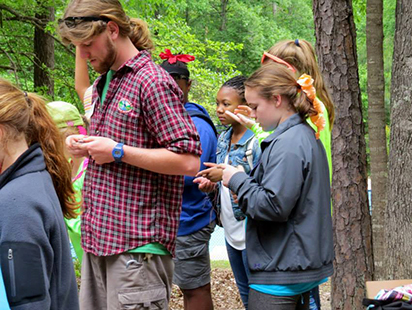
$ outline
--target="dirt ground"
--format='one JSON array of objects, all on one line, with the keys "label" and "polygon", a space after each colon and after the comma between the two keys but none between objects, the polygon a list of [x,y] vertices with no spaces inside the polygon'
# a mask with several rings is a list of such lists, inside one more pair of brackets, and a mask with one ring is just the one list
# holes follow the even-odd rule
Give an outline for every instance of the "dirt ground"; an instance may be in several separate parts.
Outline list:
[{"label": "dirt ground", "polygon": [[[239,295],[231,269],[216,268],[212,270],[212,297],[215,310],[240,310],[244,308]],[[320,287],[321,303],[322,310],[331,310],[330,299],[330,282],[327,282]],[[171,297],[170,308],[172,310],[179,310],[183,309],[183,299],[182,294],[177,286],[174,286]]]}]

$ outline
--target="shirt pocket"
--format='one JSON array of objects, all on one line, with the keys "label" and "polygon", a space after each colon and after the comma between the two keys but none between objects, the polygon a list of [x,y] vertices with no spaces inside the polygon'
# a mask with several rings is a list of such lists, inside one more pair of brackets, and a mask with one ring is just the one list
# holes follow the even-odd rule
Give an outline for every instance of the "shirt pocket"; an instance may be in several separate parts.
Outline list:
[{"label": "shirt pocket", "polygon": [[39,246],[35,244],[20,242],[3,242],[0,247],[1,265],[2,272],[7,295],[10,306],[13,307],[42,300],[46,298],[46,291],[41,254]]}]

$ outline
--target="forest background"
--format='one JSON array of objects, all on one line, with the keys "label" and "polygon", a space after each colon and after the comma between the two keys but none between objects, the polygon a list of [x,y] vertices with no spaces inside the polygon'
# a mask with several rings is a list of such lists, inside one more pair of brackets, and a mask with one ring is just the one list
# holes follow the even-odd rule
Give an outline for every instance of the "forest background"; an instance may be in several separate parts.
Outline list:
[{"label": "forest background", "polygon": [[[336,117],[332,135],[333,181],[332,191],[335,250],[335,273],[332,279],[332,309],[362,309],[361,300],[365,292],[365,281],[375,279],[412,278],[411,252],[412,170],[411,160],[412,140],[411,90],[412,86],[412,51],[409,46],[412,35],[412,0],[195,0],[146,0],[122,0],[128,16],[141,18],[148,23],[157,49],[152,54],[155,62],[160,63],[159,53],[168,48],[174,53],[193,54],[197,59],[189,65],[193,82],[189,100],[204,105],[215,120],[215,96],[222,83],[238,74],[249,75],[259,67],[262,53],[280,40],[304,39],[315,45],[320,67],[326,82],[330,87],[336,110]],[[62,15],[67,2],[62,0],[1,0],[0,5],[0,76],[16,83],[24,90],[40,92],[50,100],[62,100],[72,103],[84,111],[74,89],[74,48],[62,44],[56,32],[57,21]],[[367,194],[368,174],[372,180],[372,218],[370,212]],[[378,149],[384,155],[376,162]],[[90,70],[91,80],[98,76]],[[375,134],[377,128],[383,132],[380,136]]]}]

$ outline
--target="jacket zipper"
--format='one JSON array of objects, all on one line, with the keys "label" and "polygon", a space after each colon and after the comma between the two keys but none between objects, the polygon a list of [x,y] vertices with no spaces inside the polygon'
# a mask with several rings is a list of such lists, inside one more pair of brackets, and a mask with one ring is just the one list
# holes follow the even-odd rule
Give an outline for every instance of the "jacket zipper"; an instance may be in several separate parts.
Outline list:
[{"label": "jacket zipper", "polygon": [[10,276],[11,292],[11,296],[14,297],[16,296],[16,291],[15,274],[15,270],[13,256],[13,250],[11,249],[8,250],[9,269]]}]

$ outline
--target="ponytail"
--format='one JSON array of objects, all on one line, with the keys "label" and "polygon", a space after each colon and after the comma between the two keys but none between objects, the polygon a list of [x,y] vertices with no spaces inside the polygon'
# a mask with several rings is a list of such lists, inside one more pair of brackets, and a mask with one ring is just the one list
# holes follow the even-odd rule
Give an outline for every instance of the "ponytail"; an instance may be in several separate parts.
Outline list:
[{"label": "ponytail", "polygon": [[75,193],[71,181],[71,167],[64,155],[64,142],[57,127],[48,113],[43,99],[36,94],[23,92],[6,80],[0,79],[0,124],[6,128],[5,135],[3,142],[7,147],[7,141],[23,136],[29,146],[35,143],[39,143],[43,152],[45,160],[46,168],[51,176],[55,190],[59,199],[63,215],[67,218],[73,218],[77,216],[75,210],[79,207],[75,199]]},{"label": "ponytail", "polygon": [[332,129],[335,116],[334,105],[329,91],[325,83],[317,62],[315,52],[311,44],[305,40],[286,40],[277,43],[269,49],[269,53],[278,57],[290,64],[298,70],[298,74],[309,74],[314,80],[314,86],[317,92],[317,95],[323,103],[328,112],[330,125]]},{"label": "ponytail", "polygon": [[78,207],[75,197],[75,192],[72,186],[71,177],[71,167],[64,154],[64,140],[53,120],[47,110],[43,99],[35,94],[29,93],[28,100],[31,104],[31,110],[29,123],[26,132],[26,140],[28,144],[39,143],[43,152],[47,170],[51,176],[57,194],[62,208],[63,215],[67,218],[74,218],[78,215],[75,211]]},{"label": "ponytail", "polygon": [[136,18],[131,18],[130,20],[131,32],[129,35],[129,37],[132,42],[138,50],[146,50],[150,52],[150,51],[154,49],[154,45],[150,35],[150,32],[146,22],[140,19]]}]

